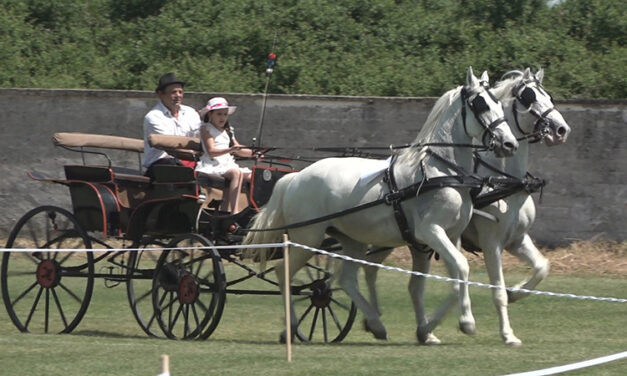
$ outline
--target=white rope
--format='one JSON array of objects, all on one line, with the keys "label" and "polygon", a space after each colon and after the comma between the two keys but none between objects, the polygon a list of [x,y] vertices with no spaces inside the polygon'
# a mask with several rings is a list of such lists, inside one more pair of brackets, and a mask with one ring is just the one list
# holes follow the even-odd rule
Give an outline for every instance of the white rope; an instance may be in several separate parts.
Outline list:
[{"label": "white rope", "polygon": [[533,290],[515,287],[506,287],[488,284],[479,282],[467,281],[436,275],[429,274],[416,271],[411,271],[404,269],[375,263],[359,259],[355,259],[345,255],[329,252],[289,241],[290,245],[304,249],[309,251],[326,255],[330,257],[342,259],[346,261],[354,262],[387,270],[399,272],[433,279],[447,282],[462,283],[471,286],[483,287],[493,289],[504,289],[513,292],[521,292],[536,295],[543,295],[555,297],[561,297],[585,300],[603,301],[610,302],[627,303],[627,299],[610,297],[598,297],[594,296],[578,295],[567,293],[557,293],[545,291]]},{"label": "white rope", "polygon": [[574,299],[599,301],[623,303],[627,303],[627,299],[610,297],[601,297],[563,293],[558,293],[514,287],[506,287],[471,281],[465,281],[448,277],[418,272],[371,262],[359,259],[355,259],[345,255],[334,253],[300,244],[289,241],[282,243],[277,243],[246,245],[222,246],[192,247],[177,247],[169,248],[165,247],[147,248],[128,248],[118,249],[114,248],[94,249],[26,249],[0,248],[0,253],[4,252],[21,253],[46,252],[100,252],[123,251],[131,251],[135,252],[142,251],[186,250],[193,249],[250,249],[277,248],[291,245],[302,249],[351,262],[354,262],[387,270],[424,277],[446,282],[461,283],[471,286],[483,287],[493,289],[505,289],[506,291],[528,293],[534,295],[542,295],[554,297],[570,298]]},{"label": "white rope", "polygon": [[8,252],[13,253],[53,252],[65,253],[78,252],[83,252],[87,253],[102,252],[128,251],[133,252],[148,251],[182,250],[201,249],[245,249],[268,248],[273,248],[284,247],[286,243],[271,243],[267,244],[242,245],[230,246],[214,246],[192,247],[165,247],[143,248],[100,248],[96,249],[92,248],[88,249],[68,248],[51,249],[45,248],[0,248],[0,253]]},{"label": "white rope", "polygon": [[548,368],[540,370],[504,375],[505,376],[537,376],[552,375],[597,365],[626,358],[627,358],[627,351],[615,354],[601,357],[585,361],[570,364],[566,365]]}]

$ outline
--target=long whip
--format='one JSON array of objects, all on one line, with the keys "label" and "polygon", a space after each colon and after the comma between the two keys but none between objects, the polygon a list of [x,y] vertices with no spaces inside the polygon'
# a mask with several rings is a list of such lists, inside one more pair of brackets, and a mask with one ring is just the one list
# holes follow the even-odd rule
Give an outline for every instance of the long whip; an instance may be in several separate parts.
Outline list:
[{"label": "long whip", "polygon": [[277,55],[273,52],[275,48],[278,33],[276,30],[271,51],[268,55],[267,65],[266,72],[266,80],[261,113],[257,131],[257,137],[253,141],[253,146],[261,147],[262,143],[262,130],[265,113],[267,99],[267,95],[270,81],[274,68],[276,61]]}]

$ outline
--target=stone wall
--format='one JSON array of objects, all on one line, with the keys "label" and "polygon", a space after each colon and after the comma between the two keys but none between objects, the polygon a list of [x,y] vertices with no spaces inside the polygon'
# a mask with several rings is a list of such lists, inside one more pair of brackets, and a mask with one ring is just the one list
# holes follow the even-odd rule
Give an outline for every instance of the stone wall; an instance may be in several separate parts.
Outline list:
[{"label": "stone wall", "polygon": [[[532,234],[538,243],[545,245],[564,244],[575,240],[600,239],[626,240],[627,234],[627,148],[626,141],[627,101],[586,101],[568,100],[555,103],[573,130],[567,144],[552,148],[539,145],[532,146],[530,172],[550,180],[539,203],[536,194],[537,218]],[[81,163],[80,155],[53,146],[51,140],[53,133],[62,131],[106,134],[142,138],[142,117],[157,101],[155,93],[138,91],[112,91],[0,89],[0,151],[0,206],[3,210],[0,219],[0,236],[4,238],[18,219],[29,210],[37,206],[50,204],[70,208],[69,195],[66,187],[33,181],[26,176],[28,171],[39,171],[54,177],[62,177],[62,165],[69,163]],[[285,148],[275,153],[304,158],[321,156],[311,148],[325,146],[374,146],[399,145],[412,142],[434,103],[435,98],[405,98],[268,95],[263,123],[262,144]],[[257,135],[263,101],[263,95],[195,93],[186,93],[184,103],[199,109],[213,95],[222,95],[239,108],[231,119],[241,143],[248,144]],[[138,164],[136,154],[119,152],[112,155],[117,164],[135,168]],[[88,161],[103,163],[91,156]]]}]

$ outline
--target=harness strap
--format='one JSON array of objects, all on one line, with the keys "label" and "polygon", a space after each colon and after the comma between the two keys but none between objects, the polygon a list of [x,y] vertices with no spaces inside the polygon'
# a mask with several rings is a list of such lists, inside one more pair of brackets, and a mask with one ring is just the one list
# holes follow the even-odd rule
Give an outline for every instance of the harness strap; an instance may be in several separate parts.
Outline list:
[{"label": "harness strap", "polygon": [[385,172],[385,181],[387,181],[390,192],[384,198],[387,205],[391,204],[398,227],[404,241],[416,249],[422,249],[423,247],[415,238],[412,231],[410,230],[407,218],[401,206],[401,202],[417,195],[421,192],[425,192],[434,189],[446,187],[471,188],[479,188],[483,186],[483,180],[477,176],[466,174],[463,169],[429,150],[426,152],[434,156],[446,164],[461,175],[446,176],[436,177],[428,179],[422,163],[421,168],[423,174],[423,178],[420,183],[416,183],[399,190],[392,170],[396,159],[396,154]]},{"label": "harness strap", "polygon": [[[392,206],[395,219],[402,237],[404,241],[412,246],[416,249],[421,249],[420,245],[413,235],[409,227],[408,222],[401,205],[401,201],[405,199],[405,196],[409,196],[409,191],[399,190],[394,176],[393,169],[394,163],[396,160],[396,155],[394,155],[389,167],[385,170],[385,180],[387,181],[390,192],[389,194],[385,196],[388,200],[386,200],[386,204]],[[423,178],[420,185],[416,187],[416,194],[420,187],[425,181],[426,177],[426,173],[424,170],[424,165],[421,163],[421,169],[423,173]],[[415,186],[414,184],[408,188]]]},{"label": "harness strap", "polygon": [[[399,213],[405,216],[399,202],[415,196],[420,192],[425,192],[434,189],[447,187],[464,188],[480,188],[484,185],[483,180],[475,175],[455,175],[453,176],[444,176],[425,179],[401,189],[390,189],[389,193],[385,194],[382,198],[350,208],[323,216],[286,225],[281,227],[261,229],[240,229],[244,232],[256,232],[279,231],[302,227],[309,225],[318,223],[350,214],[382,204],[391,205],[397,204]],[[401,233],[408,231],[407,221],[405,217],[405,230],[401,226]],[[385,177],[389,186],[388,170],[386,170]],[[408,244],[418,244],[414,239]],[[393,185],[396,186],[396,181]],[[391,167],[394,161],[393,159]]]}]

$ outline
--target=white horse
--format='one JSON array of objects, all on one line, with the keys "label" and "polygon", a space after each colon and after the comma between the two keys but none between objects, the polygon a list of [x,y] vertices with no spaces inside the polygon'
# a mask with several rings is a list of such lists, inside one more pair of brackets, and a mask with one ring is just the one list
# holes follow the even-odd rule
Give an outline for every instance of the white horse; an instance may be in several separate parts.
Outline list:
[{"label": "white horse", "polygon": [[[533,290],[549,273],[549,262],[534,245],[528,233],[535,219],[535,206],[530,193],[522,188],[480,210],[490,215],[473,215],[471,222],[463,234],[464,243],[484,252],[484,259],[491,284],[499,286],[504,289],[493,289],[493,300],[500,320],[500,333],[506,345],[517,346],[523,344],[514,334],[509,322],[508,311],[508,301],[513,302],[527,295],[520,292],[506,293],[501,261],[501,256],[504,249],[530,265],[533,269],[533,275],[529,280],[520,282],[515,286]],[[503,104],[508,123],[515,124],[513,131],[520,141],[541,140],[548,146],[564,143],[570,132],[570,128],[560,113],[555,109],[550,96],[541,85],[544,74],[543,69],[533,74],[528,68],[524,72],[518,71],[508,72],[505,76],[510,77],[496,83],[493,93]],[[483,163],[477,163],[477,172],[483,176],[503,176],[499,171],[520,180],[525,179],[528,171],[529,142],[521,142],[519,149],[512,158],[497,158],[491,155],[482,156]],[[364,267],[370,296],[370,302],[378,308],[375,284],[378,269],[373,267]],[[368,261],[381,263],[390,253],[390,249],[367,256]]]},{"label": "white horse", "polygon": [[[403,150],[389,169],[398,187],[417,187],[428,178],[459,176],[462,170],[471,171],[472,149],[463,147],[424,147],[424,143],[468,143],[476,138],[494,147],[494,152],[506,156],[514,153],[519,145],[504,119],[503,107],[487,90],[488,75],[485,71],[479,80],[469,67],[465,85],[449,91],[439,98],[411,148]],[[385,197],[392,201],[387,184],[380,173],[376,179],[362,179],[381,167],[381,161],[358,158],[328,158],[317,162],[297,173],[287,175],[278,182],[269,201],[255,217],[251,226],[253,230],[276,228],[317,218],[379,200]],[[452,277],[467,281],[469,270],[468,261],[459,250],[460,236],[470,220],[472,209],[468,186],[446,186],[424,192],[415,192],[400,204],[406,218],[409,236],[437,251],[445,261]],[[406,241],[396,222],[392,206],[381,204],[351,214],[331,218],[288,230],[290,241],[318,248],[327,234],[337,239],[341,244],[346,255],[356,258],[363,258],[369,244],[394,247],[405,245]],[[419,290],[415,290],[414,300],[419,336],[423,342],[428,340],[431,332],[455,300],[459,301],[462,313],[459,320],[460,328],[466,333],[474,333],[475,327],[467,285],[455,285],[450,299],[437,313],[433,321],[427,321]],[[365,316],[366,322],[376,338],[384,339],[388,336],[376,309],[362,296],[357,287],[358,263],[344,262],[337,281]],[[285,230],[250,232],[243,244],[275,242]],[[291,275],[301,268],[313,254],[297,247],[291,247],[289,271]],[[276,268],[282,293],[285,289],[283,276],[285,267],[281,259]],[[267,250],[254,250],[253,257],[265,258]],[[296,317],[292,311],[292,329],[297,327]]]}]

